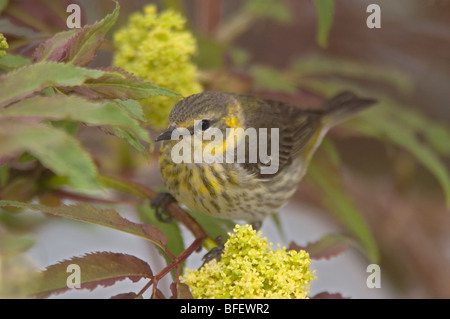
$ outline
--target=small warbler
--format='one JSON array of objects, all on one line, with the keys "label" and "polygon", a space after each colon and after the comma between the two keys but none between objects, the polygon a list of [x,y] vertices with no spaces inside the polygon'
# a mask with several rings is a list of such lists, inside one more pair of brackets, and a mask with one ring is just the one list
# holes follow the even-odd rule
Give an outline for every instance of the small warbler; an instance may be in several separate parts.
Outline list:
[{"label": "small warbler", "polygon": [[[159,164],[162,176],[168,191],[178,201],[186,205],[191,210],[217,217],[244,220],[258,226],[265,217],[278,211],[294,193],[307,168],[313,154],[330,128],[351,117],[375,102],[374,100],[359,98],[352,93],[344,92],[325,102],[321,109],[309,109],[277,101],[260,99],[252,96],[212,91],[208,91],[187,97],[176,104],[169,115],[169,128],[155,139],[161,142]],[[267,149],[258,150],[256,146]]]}]

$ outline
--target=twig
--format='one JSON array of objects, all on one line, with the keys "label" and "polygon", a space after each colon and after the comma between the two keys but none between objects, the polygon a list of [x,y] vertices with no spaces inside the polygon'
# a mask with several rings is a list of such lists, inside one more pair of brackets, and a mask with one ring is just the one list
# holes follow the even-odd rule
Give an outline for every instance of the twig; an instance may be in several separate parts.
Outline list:
[{"label": "twig", "polygon": [[138,297],[142,295],[151,285],[154,285],[154,291],[156,290],[156,286],[159,281],[173,269],[177,267],[177,276],[179,273],[179,268],[183,261],[187,259],[194,251],[196,251],[199,246],[201,246],[202,240],[205,239],[200,237],[195,239],[191,245],[178,256],[174,258],[174,260],[149,281],[140,291],[137,295]]},{"label": "twig", "polygon": [[[214,241],[197,221],[179,206],[175,203],[170,203],[166,208],[167,212],[174,218],[180,222],[193,234],[195,238],[202,238],[205,249],[209,250],[219,245]],[[158,194],[157,192],[143,185],[133,181],[102,175],[101,174],[100,180],[105,186],[122,192],[143,198],[153,200]]]}]

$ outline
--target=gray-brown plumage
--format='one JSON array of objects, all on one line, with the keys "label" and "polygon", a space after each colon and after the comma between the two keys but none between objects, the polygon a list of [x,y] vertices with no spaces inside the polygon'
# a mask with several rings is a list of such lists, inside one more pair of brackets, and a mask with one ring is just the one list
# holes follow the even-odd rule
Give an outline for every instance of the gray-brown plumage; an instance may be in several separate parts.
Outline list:
[{"label": "gray-brown plumage", "polygon": [[[349,92],[343,92],[325,103],[321,109],[313,110],[277,101],[259,99],[251,96],[229,93],[209,91],[187,97],[175,105],[169,117],[169,129],[156,139],[162,140],[160,168],[167,187],[177,200],[187,205],[190,209],[219,217],[242,219],[252,222],[261,220],[267,215],[275,212],[292,196],[305,172],[308,164],[327,131],[335,125],[357,113],[376,101],[369,99],[362,99]],[[245,163],[184,163],[176,164],[171,157],[171,149],[178,141],[169,140],[173,131],[185,127],[194,138],[212,128],[220,129],[224,136],[224,151],[227,140],[226,129],[232,127],[253,128],[257,130],[265,128],[269,131],[267,149],[271,149],[271,143],[278,143],[279,149],[278,155],[270,158],[278,160],[278,170],[271,174],[264,174],[261,168],[274,163],[264,163],[258,159],[255,163],[249,162],[249,141],[245,141],[246,149]],[[278,140],[270,140],[272,128],[277,128],[279,132]],[[200,130],[195,130],[194,119],[202,126]]]}]

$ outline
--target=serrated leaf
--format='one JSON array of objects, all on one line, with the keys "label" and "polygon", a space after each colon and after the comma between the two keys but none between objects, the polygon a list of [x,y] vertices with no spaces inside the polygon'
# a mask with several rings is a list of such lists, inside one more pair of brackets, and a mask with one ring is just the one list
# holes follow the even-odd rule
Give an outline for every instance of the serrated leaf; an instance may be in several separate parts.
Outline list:
[{"label": "serrated leaf", "polygon": [[[184,241],[182,236],[181,231],[177,223],[166,223],[159,221],[156,217],[154,210],[148,205],[137,205],[136,209],[138,212],[141,221],[147,224],[150,224],[155,226],[163,232],[167,238],[170,238],[170,241],[168,241],[167,246],[168,250],[172,252],[175,255],[180,255],[185,249],[184,245]],[[166,254],[165,255],[164,250],[160,251],[168,263],[172,261],[172,258]],[[176,272],[172,272],[173,277]],[[183,269],[183,266],[180,268]]]},{"label": "serrated leaf", "polygon": [[69,86],[78,86],[84,83],[88,78],[97,78],[103,75],[103,71],[78,67],[68,64],[52,62],[42,62],[22,67],[16,70],[0,76],[0,107],[5,106],[13,102],[29,96],[48,87]]},{"label": "serrated leaf", "polygon": [[95,58],[96,52],[104,40],[106,34],[115,23],[119,14],[120,8],[119,2],[115,0],[116,6],[113,12],[101,20],[91,25],[84,26],[69,40],[65,46],[65,49],[67,53],[67,58],[65,62],[81,66],[85,66]]},{"label": "serrated leaf", "polygon": [[65,260],[54,265],[49,266],[43,271],[40,283],[35,291],[31,291],[32,294],[40,298],[44,298],[54,294],[62,293],[69,290],[67,283],[68,278],[71,273],[68,269],[68,265],[78,265],[80,272],[80,283],[81,289],[85,289],[92,290],[100,286],[105,287],[113,285],[117,282],[127,278],[134,282],[136,282],[143,278],[153,278],[153,274],[149,265],[144,261],[134,256],[125,254],[108,252],[97,252],[90,253],[80,257],[75,257]]},{"label": "serrated leaf", "polygon": [[149,157],[145,147],[142,145],[138,138],[132,134],[119,128],[113,128],[110,132],[114,135],[124,140],[130,145],[145,156],[145,157]]},{"label": "serrated leaf", "polygon": [[113,101],[116,102],[118,106],[125,110],[129,115],[137,120],[141,121],[145,121],[144,113],[143,112],[142,107],[138,101],[132,99],[124,100],[122,100],[117,99]]},{"label": "serrated leaf", "polygon": [[115,210],[109,209],[101,209],[88,204],[65,205],[54,207],[49,206],[12,201],[0,200],[0,207],[9,206],[34,210],[53,215],[103,226],[118,230],[141,237],[150,241],[162,248],[167,244],[167,237],[156,227],[149,224],[140,224],[132,222],[120,216]]},{"label": "serrated leaf", "polygon": [[97,179],[97,169],[89,155],[83,149],[78,140],[63,131],[43,124],[26,121],[21,121],[4,119],[0,121],[0,156],[10,156],[24,152],[28,152],[35,157],[45,166],[60,176],[67,176],[70,184],[73,188],[84,189],[98,189],[101,187]]},{"label": "serrated leaf", "polygon": [[67,59],[67,53],[65,47],[67,43],[74,35],[78,31],[75,29],[72,30],[64,31],[57,33],[49,39],[39,45],[36,49],[33,54],[33,62],[44,61],[62,62]]},{"label": "serrated leaf", "polygon": [[96,126],[110,126],[114,128],[119,128],[150,143],[150,138],[147,131],[141,127],[137,121],[129,116],[129,113],[124,110],[114,102],[107,101],[93,102],[77,96],[56,95],[51,97],[36,96],[16,103],[11,107],[0,110],[0,118],[5,117],[28,117],[44,119],[77,121]]},{"label": "serrated leaf", "polygon": [[331,27],[333,22],[334,6],[334,0],[314,0],[314,4],[316,8],[318,19],[318,29],[316,35],[316,41],[322,48],[326,48],[328,44],[328,38]]},{"label": "serrated leaf", "polygon": [[156,218],[154,210],[148,205],[137,205],[136,209],[137,209],[140,218],[144,223],[153,225],[157,227],[166,235],[166,237],[172,239],[167,243],[167,247],[173,254],[177,255],[181,254],[184,250],[184,243],[183,239],[181,235],[181,231],[176,223],[165,223],[160,221]]},{"label": "serrated leaf", "polygon": [[172,97],[181,97],[181,95],[171,90],[157,85],[151,82],[145,81],[138,77],[126,72],[119,68],[115,67],[113,68],[103,69],[104,73],[101,77],[85,81],[82,86],[76,87],[73,90],[78,93],[86,96],[90,98],[113,99],[119,99],[123,100],[132,99],[136,100],[143,99],[153,96],[162,95]]},{"label": "serrated leaf", "polygon": [[355,242],[347,236],[340,234],[333,234],[331,235],[327,235],[314,242],[307,243],[305,246],[298,246],[295,242],[291,242],[289,246],[289,250],[293,249],[297,251],[304,250],[309,253],[310,258],[318,260],[323,259],[330,259],[331,257],[335,257],[344,252]]},{"label": "serrated leaf", "polygon": [[120,7],[118,2],[116,2],[116,7],[114,11],[103,19],[91,25],[87,25],[79,29],[64,31],[57,33],[38,47],[33,54],[33,61],[44,61],[65,62],[80,66],[84,66],[91,62],[94,58],[98,49],[104,40],[104,36],[116,21],[119,13]]}]

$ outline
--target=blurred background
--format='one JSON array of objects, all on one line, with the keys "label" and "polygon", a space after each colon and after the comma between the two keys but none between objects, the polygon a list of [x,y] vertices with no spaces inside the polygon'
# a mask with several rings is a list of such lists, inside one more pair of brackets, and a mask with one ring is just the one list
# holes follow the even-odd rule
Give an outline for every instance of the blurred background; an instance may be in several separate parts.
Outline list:
[{"label": "blurred background", "polygon": [[[271,242],[289,245],[291,240],[302,246],[328,234],[341,233],[355,239],[349,250],[334,258],[313,262],[318,280],[310,284],[313,294],[323,291],[340,292],[344,297],[363,298],[450,298],[450,178],[450,0],[342,0],[338,1],[286,0],[279,1],[257,0],[188,0],[145,1],[119,1],[121,8],[119,18],[90,68],[111,66],[116,49],[112,37],[115,31],[126,25],[130,15],[152,2],[161,10],[172,8],[187,17],[187,26],[196,38],[197,50],[191,60],[198,68],[198,78],[204,90],[218,90],[252,94],[314,108],[338,91],[349,90],[379,100],[379,104],[361,116],[331,131],[316,155],[311,168],[294,197],[278,218],[266,221],[262,230]],[[125,251],[152,258],[157,254],[146,245],[128,243],[126,238],[91,228],[84,230],[70,222],[54,220],[32,228],[38,239],[30,252],[32,259],[42,266],[85,252],[97,250]],[[93,157],[103,173],[130,178],[156,189],[164,187],[157,165],[157,145],[148,159],[118,140],[94,128],[83,127],[78,136]],[[69,3],[79,3],[82,9],[82,24],[92,23],[113,10],[114,2],[105,0],[91,1],[15,1],[10,2],[0,18],[7,18],[16,25],[45,34],[65,30],[65,9]],[[0,19],[0,32],[6,35],[12,51],[29,57],[43,37],[8,34],[8,25]],[[368,289],[366,285],[366,266],[375,262],[381,266],[382,285],[380,289]],[[381,28],[369,29],[365,23],[370,14],[366,11],[369,4],[378,4],[381,9]],[[152,137],[156,137],[162,126],[148,126]],[[200,254],[186,265],[198,267]]]}]

